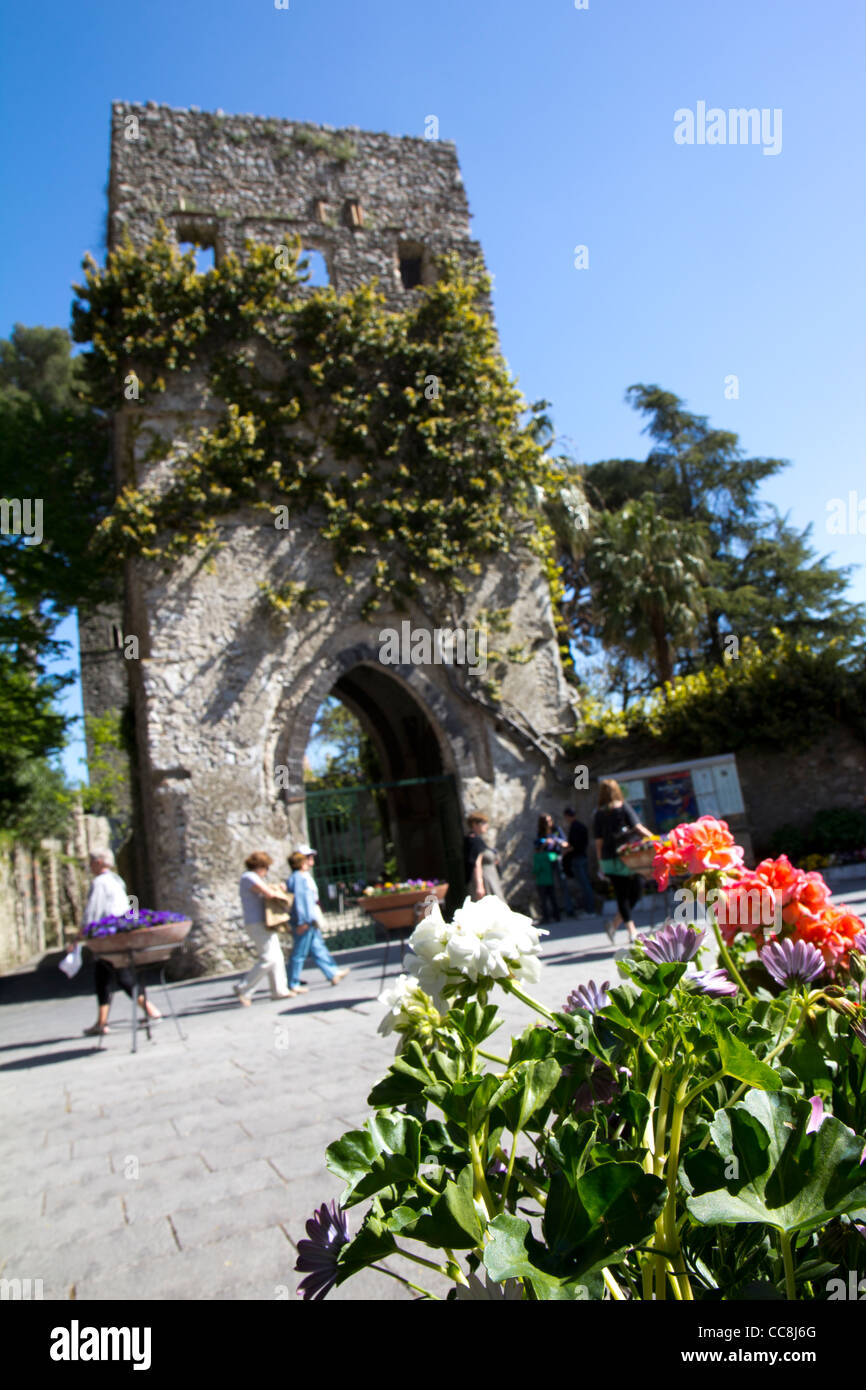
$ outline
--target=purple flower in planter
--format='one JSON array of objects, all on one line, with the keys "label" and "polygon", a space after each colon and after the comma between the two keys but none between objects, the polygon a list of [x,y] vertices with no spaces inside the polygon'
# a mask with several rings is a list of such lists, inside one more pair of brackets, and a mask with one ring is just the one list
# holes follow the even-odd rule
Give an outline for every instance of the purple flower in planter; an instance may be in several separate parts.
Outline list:
[{"label": "purple flower in planter", "polygon": [[171,922],[185,921],[184,914],[169,912],[158,912],[152,909],[142,908],[120,916],[106,916],[91,923],[85,928],[85,937],[102,937],[161,925]]},{"label": "purple flower in planter", "polygon": [[735,996],[737,992],[737,986],[735,982],[731,981],[723,969],[719,968],[711,971],[702,971],[686,975],[682,981],[691,991],[713,997]]},{"label": "purple flower in planter", "polygon": [[783,986],[809,983],[823,973],[825,966],[822,954],[810,943],[799,940],[795,942],[791,937],[780,941],[772,942],[764,947],[761,959],[768,972],[776,982]]},{"label": "purple flower in planter", "polygon": [[299,1283],[298,1292],[306,1300],[318,1301],[324,1298],[336,1282],[338,1257],[341,1249],[350,1241],[347,1217],[333,1200],[330,1205],[323,1204],[306,1223],[308,1239],[297,1242],[298,1257],[295,1267],[297,1272],[305,1273],[307,1277]]},{"label": "purple flower in planter", "polygon": [[705,936],[705,930],[696,931],[684,924],[670,922],[654,935],[641,934],[637,940],[642,944],[648,958],[658,964],[670,962],[687,962],[694,958]]},{"label": "purple flower in planter", "polygon": [[566,1003],[563,1007],[563,1012],[573,1014],[580,1009],[592,1014],[607,1006],[610,1002],[607,992],[609,981],[605,981],[599,986],[593,981],[589,981],[586,985],[582,984],[570,992]]}]

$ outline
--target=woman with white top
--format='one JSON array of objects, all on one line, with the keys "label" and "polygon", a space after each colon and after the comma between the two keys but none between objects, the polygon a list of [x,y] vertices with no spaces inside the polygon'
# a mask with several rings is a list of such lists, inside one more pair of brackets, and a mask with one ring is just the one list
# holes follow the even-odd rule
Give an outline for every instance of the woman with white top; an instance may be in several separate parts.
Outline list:
[{"label": "woman with white top", "polygon": [[[102,848],[91,851],[89,858],[92,880],[83,917],[84,927],[107,917],[122,917],[130,914],[130,902],[124,881],[116,872],[114,856],[111,850]],[[127,967],[118,968],[102,957],[96,959],[94,980],[98,1007],[97,1022],[83,1031],[87,1037],[109,1034],[108,1018],[115,989],[118,985],[132,998],[133,972]],[[152,1022],[157,1022],[162,1016],[141,991],[137,1002]],[[87,937],[83,927],[76,940],[87,944]]]},{"label": "woman with white top", "polygon": [[249,1006],[253,992],[263,976],[268,975],[272,999],[291,998],[295,991],[288,989],[284,959],[277,931],[268,930],[265,924],[265,901],[286,902],[283,891],[268,884],[264,875],[274,860],[266,852],[254,852],[245,861],[245,870],[240,880],[240,893],[245,933],[251,937],[258,951],[257,960],[241,981],[234,984],[233,988],[240,1005]]}]

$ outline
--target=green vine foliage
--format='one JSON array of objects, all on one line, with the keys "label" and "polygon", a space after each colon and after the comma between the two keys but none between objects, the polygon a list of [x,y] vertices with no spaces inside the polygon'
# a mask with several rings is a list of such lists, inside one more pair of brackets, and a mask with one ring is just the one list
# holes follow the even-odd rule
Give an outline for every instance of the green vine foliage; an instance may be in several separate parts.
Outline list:
[{"label": "green vine foliage", "polygon": [[[218,542],[218,517],[245,505],[270,510],[279,505],[309,517],[330,544],[334,569],[348,584],[367,579],[361,611],[366,618],[387,599],[400,608],[408,597],[437,592],[446,609],[481,571],[484,557],[511,551],[521,542],[537,552],[556,581],[551,532],[539,520],[541,489],[558,483],[558,473],[543,452],[541,406],[528,410],[499,352],[494,327],[484,302],[491,283],[480,267],[443,257],[438,282],[416,292],[403,310],[390,312],[374,284],[337,294],[332,288],[305,289],[299,244],[278,248],[248,243],[244,259],[229,255],[203,276],[196,272],[193,252],[181,254],[162,223],[153,241],[140,253],[128,242],[110,254],[103,269],[88,258],[73,315],[74,338],[92,344],[86,366],[93,403],[105,411],[117,410],[132,379],[139,399],[125,411],[135,431],[148,430],[147,457],[172,459],[167,483],[138,487],[127,458],[127,479],[94,542],[111,562],[133,553],[171,565],[184,551]],[[207,382],[209,418],[182,441],[166,442],[149,411],[174,375],[194,372]],[[275,595],[293,605],[299,596],[293,591]]]}]

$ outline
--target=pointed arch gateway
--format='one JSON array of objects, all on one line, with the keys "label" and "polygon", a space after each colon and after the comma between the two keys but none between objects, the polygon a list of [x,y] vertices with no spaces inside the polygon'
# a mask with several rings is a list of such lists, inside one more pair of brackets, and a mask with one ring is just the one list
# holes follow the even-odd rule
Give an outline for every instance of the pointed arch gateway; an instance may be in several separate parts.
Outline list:
[{"label": "pointed arch gateway", "polygon": [[[397,877],[442,879],[449,883],[448,907],[459,905],[464,896],[463,835],[460,789],[462,775],[474,775],[474,764],[467,758],[470,742],[467,729],[462,728],[440,692],[417,668],[384,668],[372,650],[356,647],[342,654],[331,668],[322,672],[286,733],[284,765],[291,769],[287,798],[291,823],[317,850],[316,876],[325,912],[337,912],[352,896],[353,884],[377,880],[383,874],[386,840],[393,842]],[[354,715],[374,746],[382,773],[382,781],[360,786],[309,790],[303,782],[304,755],[317,710],[328,696],[336,698]]]}]

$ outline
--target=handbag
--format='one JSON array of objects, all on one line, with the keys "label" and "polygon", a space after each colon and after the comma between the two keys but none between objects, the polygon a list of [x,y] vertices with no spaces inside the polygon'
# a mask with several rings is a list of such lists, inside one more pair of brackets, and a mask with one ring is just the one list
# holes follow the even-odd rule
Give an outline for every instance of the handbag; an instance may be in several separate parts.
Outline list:
[{"label": "handbag", "polygon": [[82,962],[82,947],[81,943],[76,943],[59,963],[59,967],[70,980],[78,973],[81,968]]},{"label": "handbag", "polygon": [[290,919],[290,913],[294,898],[294,894],[288,893],[279,900],[269,899],[265,901],[265,928],[270,931],[279,931],[288,927]]}]

